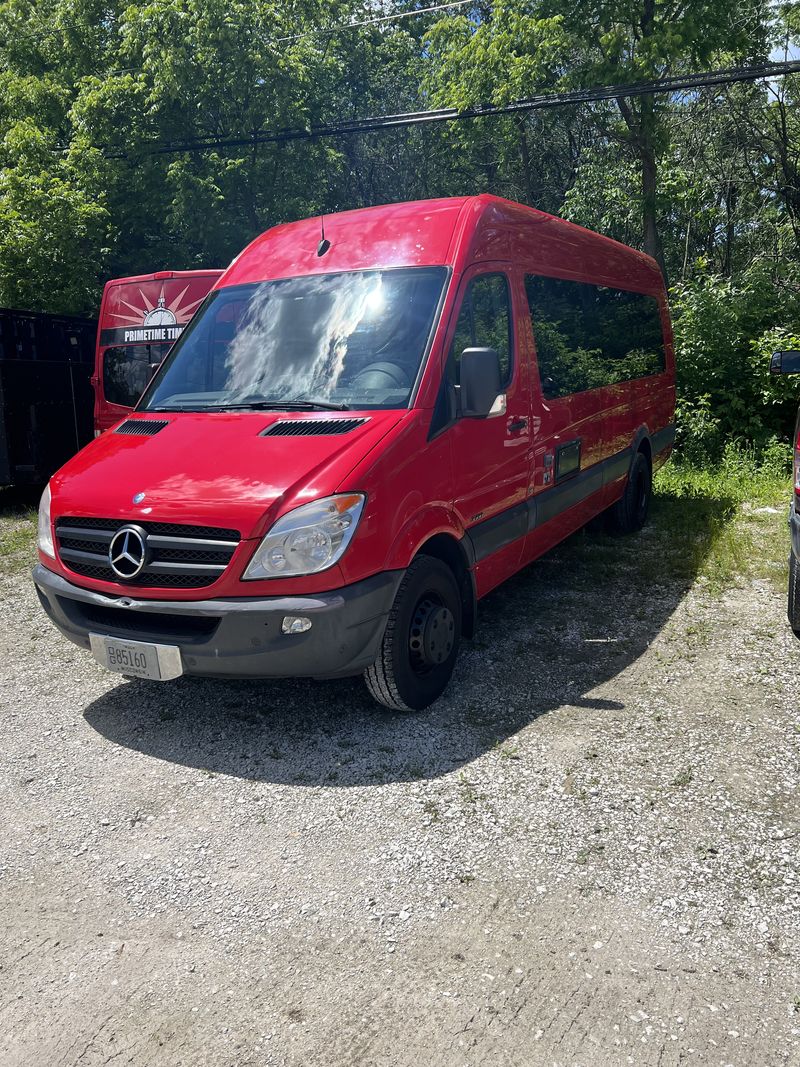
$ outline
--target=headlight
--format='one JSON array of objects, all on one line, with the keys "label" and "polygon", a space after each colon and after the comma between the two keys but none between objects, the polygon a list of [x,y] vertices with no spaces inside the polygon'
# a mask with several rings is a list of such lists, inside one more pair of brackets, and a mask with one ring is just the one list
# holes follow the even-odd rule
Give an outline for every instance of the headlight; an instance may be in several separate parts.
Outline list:
[{"label": "headlight", "polygon": [[50,512],[51,494],[49,484],[42,494],[39,506],[37,540],[39,549],[52,558],[56,557],[53,539]]},{"label": "headlight", "polygon": [[281,518],[264,537],[243,576],[245,580],[296,576],[316,573],[330,567],[341,558],[354,534],[364,507],[365,495],[352,493],[332,496],[298,507]]}]

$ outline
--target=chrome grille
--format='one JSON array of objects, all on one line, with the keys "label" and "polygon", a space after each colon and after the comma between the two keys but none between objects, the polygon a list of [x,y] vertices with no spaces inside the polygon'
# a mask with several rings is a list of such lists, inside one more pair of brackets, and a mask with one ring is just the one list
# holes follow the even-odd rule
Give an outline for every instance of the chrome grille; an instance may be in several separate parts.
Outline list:
[{"label": "chrome grille", "polygon": [[136,521],[136,526],[145,533],[146,561],[143,570],[133,579],[125,581],[113,571],[109,558],[109,546],[116,532],[131,522],[107,519],[63,517],[56,522],[56,535],[59,555],[64,565],[76,574],[121,585],[175,588],[197,588],[210,585],[220,577],[227,567],[240,541],[240,532],[231,529]]}]

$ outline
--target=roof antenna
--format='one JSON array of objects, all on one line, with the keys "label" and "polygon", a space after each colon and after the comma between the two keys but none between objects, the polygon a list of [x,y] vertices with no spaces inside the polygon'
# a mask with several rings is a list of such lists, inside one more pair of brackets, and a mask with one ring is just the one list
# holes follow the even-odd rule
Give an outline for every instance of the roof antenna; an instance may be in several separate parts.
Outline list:
[{"label": "roof antenna", "polygon": [[321,257],[331,248],[331,242],[325,238],[324,227],[324,215],[321,215],[321,239],[317,248],[317,256]]}]

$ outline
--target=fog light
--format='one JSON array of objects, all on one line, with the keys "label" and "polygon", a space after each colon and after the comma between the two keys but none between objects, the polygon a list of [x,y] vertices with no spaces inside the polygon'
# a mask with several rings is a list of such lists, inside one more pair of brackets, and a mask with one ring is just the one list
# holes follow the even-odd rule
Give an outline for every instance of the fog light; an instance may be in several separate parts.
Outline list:
[{"label": "fog light", "polygon": [[285,616],[283,620],[281,629],[283,634],[287,635],[307,632],[312,626],[312,622],[309,618],[293,616]]}]

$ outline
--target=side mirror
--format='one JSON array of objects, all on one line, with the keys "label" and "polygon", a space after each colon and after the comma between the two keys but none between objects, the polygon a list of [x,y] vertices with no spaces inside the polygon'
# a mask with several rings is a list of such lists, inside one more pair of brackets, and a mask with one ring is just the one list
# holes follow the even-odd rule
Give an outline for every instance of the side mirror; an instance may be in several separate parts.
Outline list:
[{"label": "side mirror", "polygon": [[459,380],[460,388],[460,414],[465,417],[484,418],[489,415],[501,391],[501,376],[499,355],[495,349],[475,347],[464,349],[461,356]]},{"label": "side mirror", "polygon": [[772,353],[770,367],[770,374],[800,374],[800,351],[780,351]]}]

